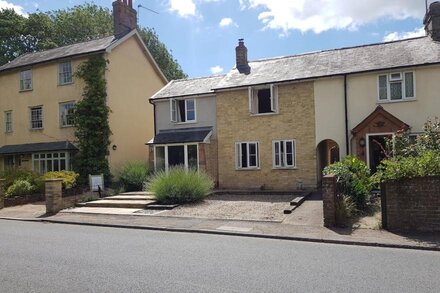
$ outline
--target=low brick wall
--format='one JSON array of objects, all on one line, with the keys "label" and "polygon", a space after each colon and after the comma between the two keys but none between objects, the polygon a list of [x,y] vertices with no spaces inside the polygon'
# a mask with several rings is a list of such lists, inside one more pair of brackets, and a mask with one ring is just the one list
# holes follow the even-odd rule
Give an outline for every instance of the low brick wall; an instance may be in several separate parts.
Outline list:
[{"label": "low brick wall", "polygon": [[322,182],[323,204],[324,226],[329,227],[335,226],[336,222],[336,205],[337,187],[337,183],[336,176],[332,175],[328,175],[323,177]]},{"label": "low brick wall", "polygon": [[419,178],[408,179],[388,182],[382,185],[382,223],[384,228],[391,230],[416,231],[440,231],[440,177],[423,177]]}]

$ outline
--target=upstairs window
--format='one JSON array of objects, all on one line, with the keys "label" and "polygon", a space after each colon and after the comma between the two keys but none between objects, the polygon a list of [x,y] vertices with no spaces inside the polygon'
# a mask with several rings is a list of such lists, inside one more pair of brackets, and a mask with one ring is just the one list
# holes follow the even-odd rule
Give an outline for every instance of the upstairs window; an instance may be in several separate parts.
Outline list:
[{"label": "upstairs window", "polygon": [[171,121],[177,123],[195,122],[196,120],[196,103],[194,99],[184,99],[180,100],[176,99],[171,99],[170,102],[170,109]]},{"label": "upstairs window", "polygon": [[61,103],[60,106],[60,126],[63,127],[69,127],[74,125],[74,115],[73,117],[75,106],[74,102],[67,102],[65,103]]},{"label": "upstairs window", "polygon": [[379,101],[399,101],[409,99],[415,99],[415,79],[414,72],[395,72],[390,74],[378,75],[378,91]]},{"label": "upstairs window", "polygon": [[20,91],[23,91],[32,90],[32,71],[30,70],[20,71]]},{"label": "upstairs window", "polygon": [[13,129],[12,128],[12,111],[6,111],[5,114],[5,133],[12,133]]},{"label": "upstairs window", "polygon": [[249,87],[249,110],[252,115],[264,114],[277,113],[278,111],[278,88],[273,85],[262,87]]},{"label": "upstairs window", "polygon": [[295,144],[294,140],[280,140],[278,141],[273,141],[273,167],[276,168],[293,168],[296,166],[295,157]]},{"label": "upstairs window", "polygon": [[41,106],[37,106],[39,107],[34,107],[30,108],[30,128],[33,129],[42,129],[43,127],[43,110]]},{"label": "upstairs window", "polygon": [[260,167],[259,156],[259,142],[241,142],[236,144],[236,169],[257,169]]},{"label": "upstairs window", "polygon": [[62,85],[69,84],[73,82],[73,78],[72,67],[71,62],[65,62],[59,64],[59,84]]}]

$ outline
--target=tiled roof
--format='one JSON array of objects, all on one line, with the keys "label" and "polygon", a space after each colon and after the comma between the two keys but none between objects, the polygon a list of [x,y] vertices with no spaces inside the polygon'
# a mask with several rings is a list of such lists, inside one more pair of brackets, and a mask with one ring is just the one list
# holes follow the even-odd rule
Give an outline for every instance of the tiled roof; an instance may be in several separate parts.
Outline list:
[{"label": "tiled roof", "polygon": [[78,150],[71,142],[67,141],[60,141],[58,142],[37,143],[27,144],[11,145],[7,145],[0,147],[0,155],[16,154],[20,154],[51,151],[74,150]]},{"label": "tiled roof", "polygon": [[199,94],[212,93],[216,90],[279,82],[312,79],[347,74],[400,68],[440,63],[440,42],[433,41],[429,36],[411,39],[330,50],[309,53],[289,56],[250,61],[251,72],[247,75],[241,74],[234,68],[226,75],[174,81],[162,90],[152,97],[152,99],[167,98]]},{"label": "tiled roof", "polygon": [[305,54],[260,60],[249,62],[251,69],[251,73],[247,75],[241,74],[233,68],[213,89],[229,88],[268,83],[299,80],[361,72],[375,71],[383,69],[388,69],[440,63],[440,42],[435,42],[429,37],[418,38],[339,49],[329,50]]},{"label": "tiled roof", "polygon": [[39,52],[25,54],[18,57],[12,61],[0,67],[0,72],[4,71],[28,66],[41,63],[59,59],[64,58],[81,55],[104,51],[104,50],[119,39],[113,36],[106,37],[89,41],[56,48]]},{"label": "tiled roof", "polygon": [[176,80],[172,81],[161,90],[154,95],[151,99],[157,99],[175,97],[179,96],[183,96],[200,95],[213,93],[213,89],[225,75],[220,75],[218,76],[214,76],[199,78],[188,79]]},{"label": "tiled roof", "polygon": [[196,128],[173,129],[165,130],[161,130],[154,138],[149,144],[164,144],[179,143],[202,142],[208,137],[212,131],[212,127],[200,127]]}]

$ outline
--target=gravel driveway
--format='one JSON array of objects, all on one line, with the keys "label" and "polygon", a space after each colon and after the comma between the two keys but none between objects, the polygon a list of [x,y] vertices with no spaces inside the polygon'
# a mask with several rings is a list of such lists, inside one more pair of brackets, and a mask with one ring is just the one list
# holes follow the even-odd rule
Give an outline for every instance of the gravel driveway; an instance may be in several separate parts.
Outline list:
[{"label": "gravel driveway", "polygon": [[277,222],[282,222],[286,216],[283,213],[284,209],[288,207],[290,201],[297,195],[231,195],[214,195],[199,203],[184,205],[169,211],[161,213],[157,216],[170,216],[183,217],[204,218],[217,219],[240,220],[268,221]]}]

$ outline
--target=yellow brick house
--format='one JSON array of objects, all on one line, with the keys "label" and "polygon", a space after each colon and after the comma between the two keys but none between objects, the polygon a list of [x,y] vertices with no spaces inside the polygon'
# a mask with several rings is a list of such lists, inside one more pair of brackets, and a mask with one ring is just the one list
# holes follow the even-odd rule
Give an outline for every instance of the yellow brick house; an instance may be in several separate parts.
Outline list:
[{"label": "yellow brick house", "polygon": [[2,129],[0,133],[0,170],[16,167],[30,169],[42,173],[53,170],[69,170],[74,156],[77,151],[71,114],[75,104],[82,96],[84,83],[74,76],[74,72],[82,62],[95,55],[101,55],[110,62],[105,76],[107,83],[107,104],[111,110],[109,122],[112,133],[108,160],[112,172],[116,171],[120,165],[129,160],[148,160],[148,150],[144,147],[145,139],[154,136],[154,116],[153,107],[145,102],[145,96],[152,95],[168,82],[143,42],[136,28],[136,13],[130,2],[118,0],[113,3],[115,35],[40,52],[23,55],[0,67],[0,114],[2,118]]}]

